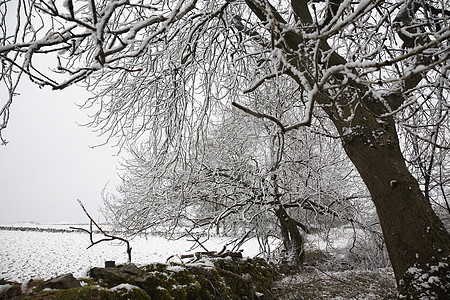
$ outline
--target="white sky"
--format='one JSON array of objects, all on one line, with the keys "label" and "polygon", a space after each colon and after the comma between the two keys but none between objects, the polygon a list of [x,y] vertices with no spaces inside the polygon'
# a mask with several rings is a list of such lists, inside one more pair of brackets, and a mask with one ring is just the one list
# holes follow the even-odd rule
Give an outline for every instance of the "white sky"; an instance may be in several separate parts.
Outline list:
[{"label": "white sky", "polygon": [[116,155],[118,150],[108,145],[93,149],[88,147],[102,142],[91,129],[78,126],[76,122],[82,123],[87,120],[86,111],[79,110],[75,103],[81,103],[89,96],[82,88],[74,87],[61,91],[53,91],[47,88],[42,89],[30,84],[23,84],[19,91],[21,95],[16,98],[11,108],[10,122],[3,135],[10,142],[5,146],[0,146],[0,224],[25,221],[48,222],[88,222],[77,202],[77,198],[81,200],[94,218],[98,219],[100,215],[98,209],[102,205],[101,192],[109,180],[108,190],[112,191],[119,182],[118,173],[119,159]]}]

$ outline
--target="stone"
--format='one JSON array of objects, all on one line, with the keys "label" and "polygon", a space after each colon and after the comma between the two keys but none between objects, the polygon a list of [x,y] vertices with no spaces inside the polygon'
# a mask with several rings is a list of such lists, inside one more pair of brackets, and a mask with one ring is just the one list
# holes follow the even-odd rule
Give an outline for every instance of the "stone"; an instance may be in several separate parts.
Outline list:
[{"label": "stone", "polygon": [[120,270],[122,272],[130,275],[139,277],[143,275],[144,272],[135,265],[133,264],[128,264],[128,265],[121,267]]},{"label": "stone", "polygon": [[118,285],[118,284],[126,282],[126,279],[127,275],[116,268],[106,268],[94,267],[89,271],[89,275],[93,278],[97,280],[101,280],[105,283],[111,286]]},{"label": "stone", "polygon": [[42,284],[41,289],[45,289],[47,288],[54,289],[68,289],[81,287],[81,285],[78,280],[75,279],[71,273],[70,273],[52,279]]},{"label": "stone", "polygon": [[13,298],[21,295],[22,293],[22,289],[20,285],[11,285],[6,291],[6,299],[11,298]]},{"label": "stone", "polygon": [[115,262],[116,261],[105,261],[105,268],[114,268],[116,267]]},{"label": "stone", "polygon": [[8,299],[16,297],[21,295],[22,293],[22,289],[20,284],[15,283],[2,280],[1,282],[0,280],[0,299]]},{"label": "stone", "polygon": [[142,276],[145,273],[134,264],[129,264],[118,268],[104,268],[94,267],[89,271],[89,275],[93,278],[97,280],[101,280],[108,285],[113,286],[121,283],[128,282],[130,278],[133,278]]}]

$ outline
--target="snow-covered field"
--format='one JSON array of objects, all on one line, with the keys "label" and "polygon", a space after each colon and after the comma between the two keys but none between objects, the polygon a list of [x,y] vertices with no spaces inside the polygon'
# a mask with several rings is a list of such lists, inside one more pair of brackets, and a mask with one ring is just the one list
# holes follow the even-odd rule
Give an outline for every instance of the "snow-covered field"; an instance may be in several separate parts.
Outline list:
[{"label": "snow-covered field", "polygon": [[[41,278],[46,279],[67,273],[73,273],[75,277],[85,276],[87,271],[93,266],[104,266],[104,261],[113,260],[118,264],[127,262],[126,246],[118,242],[102,242],[88,249],[86,248],[90,245],[89,234],[81,232],[58,232],[36,231],[36,229],[69,229],[70,224],[19,224],[7,225],[8,226],[34,229],[25,231],[15,230],[0,230],[0,278],[16,281],[22,281],[32,278]],[[132,248],[132,262],[138,265],[143,265],[155,262],[166,262],[169,257],[175,260],[181,255],[198,251],[205,251],[201,248],[192,249],[194,243],[191,239],[167,240],[162,237],[151,236],[147,237],[137,237],[130,241]],[[330,250],[330,247],[336,249],[345,247],[352,235],[351,229],[335,229],[333,244],[327,243],[317,236],[308,235],[308,247]],[[209,251],[220,251],[229,239],[217,237],[212,237],[203,244]],[[254,239],[245,243],[241,248],[244,256],[253,257],[260,253],[258,241]],[[95,240],[102,239],[101,235],[95,236]],[[72,225],[87,228],[87,225]],[[273,250],[276,245],[270,246]]]},{"label": "snow-covered field", "polygon": [[[71,273],[76,277],[85,277],[88,270],[95,266],[104,266],[104,261],[113,260],[118,264],[127,262],[126,246],[117,242],[104,242],[87,249],[90,244],[88,233],[79,232],[59,232],[39,231],[39,229],[69,229],[70,224],[17,224],[13,226],[21,228],[17,230],[0,230],[0,277],[8,280],[21,282],[31,278],[39,278],[48,279],[62,274]],[[324,271],[316,267],[309,267],[297,274],[287,276],[274,286],[281,289],[280,299],[298,299],[300,290],[302,295],[314,298],[329,299],[394,299],[396,295],[395,288],[395,282],[392,272],[389,268],[370,271],[359,270],[341,271]],[[182,239],[169,241],[161,237],[152,236],[147,238],[143,237],[138,237],[130,241],[132,248],[132,262],[138,265],[143,265],[155,262],[166,262],[169,257],[174,261],[179,261],[181,255],[204,250],[200,248],[192,249],[193,242],[188,239]],[[353,230],[344,227],[330,231],[333,243],[327,243],[318,235],[308,235],[306,247],[310,249],[320,249],[333,252],[340,251],[341,255],[352,241]],[[243,255],[253,257],[259,253],[259,243],[254,239],[242,245]],[[202,244],[210,251],[220,251],[227,239],[214,237]],[[22,230],[25,228],[33,228],[33,230]],[[84,227],[79,224],[75,227]],[[276,245],[270,246],[273,250]]]},{"label": "snow-covered field", "polygon": [[[16,281],[22,281],[32,278],[41,278],[46,279],[70,272],[76,277],[84,276],[89,269],[94,266],[104,266],[104,261],[113,260],[118,264],[127,262],[126,245],[116,242],[102,242],[86,250],[90,243],[88,233],[76,232],[64,233],[56,232],[18,231],[0,230],[0,278]],[[200,248],[192,250],[193,242],[186,239],[169,241],[161,237],[138,237],[131,240],[132,252],[132,261],[138,265],[148,264],[154,262],[165,262],[171,256],[175,256],[204,250]],[[203,243],[209,251],[220,251],[226,239],[215,237]],[[243,248],[243,255],[252,257],[259,253],[257,241],[248,241]],[[69,225],[57,225],[45,224],[40,226],[19,224],[14,227],[29,227],[68,229]]]}]

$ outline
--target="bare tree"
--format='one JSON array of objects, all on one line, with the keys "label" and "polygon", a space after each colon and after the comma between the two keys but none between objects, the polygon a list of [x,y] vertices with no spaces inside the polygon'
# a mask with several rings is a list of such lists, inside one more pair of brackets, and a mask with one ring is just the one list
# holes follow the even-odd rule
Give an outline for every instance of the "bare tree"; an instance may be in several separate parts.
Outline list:
[{"label": "bare tree", "polygon": [[[156,163],[162,174],[177,166],[174,161],[188,163],[191,153],[186,154],[185,144],[201,147],[205,127],[228,101],[233,101],[237,107],[252,115],[272,121],[285,133],[311,124],[315,108],[320,108],[333,123],[342,141],[344,149],[365,182],[376,208],[396,278],[399,282],[413,265],[425,273],[440,262],[446,260],[450,253],[450,236],[404,162],[397,131],[398,125],[441,148],[449,148],[446,139],[442,145],[412,129],[435,121],[412,118],[428,104],[441,102],[443,111],[448,111],[449,13],[447,1],[310,1],[227,0],[205,1],[150,1],[130,0],[64,1],[62,7],[52,0],[4,1],[1,5],[1,79],[9,93],[1,112],[1,129],[6,128],[10,107],[19,81],[25,74],[38,85],[61,89],[75,83],[83,84],[96,95],[85,103],[96,111],[91,123],[108,136],[121,136],[121,145],[148,137],[150,149],[159,157]],[[291,112],[296,118],[295,123],[289,123],[261,107],[252,93],[279,78],[293,83]],[[38,66],[39,56],[55,54],[57,76],[48,74],[47,66]],[[448,278],[440,275],[441,284],[436,291],[445,295]],[[448,120],[448,114],[444,113],[438,123]],[[443,97],[437,96],[436,90],[441,90]],[[407,110],[417,104],[417,110]]]}]

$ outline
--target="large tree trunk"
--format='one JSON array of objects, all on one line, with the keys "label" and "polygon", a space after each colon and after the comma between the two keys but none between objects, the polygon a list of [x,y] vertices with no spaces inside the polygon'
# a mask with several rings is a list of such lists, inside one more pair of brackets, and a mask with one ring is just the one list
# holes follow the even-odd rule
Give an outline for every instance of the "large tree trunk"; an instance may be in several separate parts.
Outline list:
[{"label": "large tree trunk", "polygon": [[377,110],[375,106],[383,106],[376,99],[369,97],[362,97],[363,108],[358,108],[350,128],[346,128],[344,123],[339,119],[335,118],[332,113],[328,111],[340,133],[344,136],[343,145],[348,156],[356,167],[369,190],[376,208],[385,241],[397,282],[401,280],[408,268],[415,266],[424,270],[430,269],[430,265],[437,264],[441,261],[445,261],[450,254],[450,236],[426,199],[420,189],[417,180],[412,176],[405,163],[401,151],[394,121],[391,117],[380,120],[373,112]]},{"label": "large tree trunk", "polygon": [[[390,95],[385,95],[383,100],[373,94],[367,86],[349,80],[345,81],[342,74],[335,74],[334,82],[341,81],[341,87],[345,87],[345,91],[340,92],[338,97],[317,92],[314,96],[316,102],[321,105],[332,121],[343,138],[343,145],[348,156],[358,170],[370,193],[377,210],[384,237],[397,282],[403,279],[408,269],[415,266],[430,274],[440,262],[446,262],[450,254],[450,236],[422,193],[417,182],[406,166],[401,151],[393,117],[380,117],[390,112],[384,102],[387,102],[392,110],[399,108],[405,100],[405,95],[396,90]],[[294,67],[305,76],[311,87],[317,81],[306,71],[314,66],[314,62],[308,60],[306,56],[299,57],[296,52],[303,47],[303,39],[302,32],[279,30],[284,43],[276,45],[285,52],[290,65],[288,73],[302,87],[305,81],[299,78],[296,71],[290,71]],[[303,0],[290,1],[297,18],[304,24],[312,24],[313,19],[308,10],[307,1]],[[415,1],[406,1],[396,20],[399,24],[408,25],[418,8],[409,6]],[[450,279],[446,273],[450,268],[448,262],[440,265],[445,266],[439,277],[440,282],[435,283],[438,295],[444,295],[450,287]],[[332,66],[345,65],[346,59],[334,52],[323,62],[319,50],[315,59],[326,69]],[[416,86],[422,78],[419,73],[404,79],[404,90],[408,90]],[[267,20],[267,15],[257,4],[250,0],[245,1],[262,22]],[[282,24],[287,23],[273,7],[269,7],[272,17]],[[331,49],[324,38],[319,46],[320,50],[327,52]],[[408,48],[409,37],[400,35]]]},{"label": "large tree trunk", "polygon": [[[389,103],[390,108],[394,110],[400,107],[405,100],[405,95],[398,91],[394,91],[382,100],[366,86],[350,80],[341,87],[346,86],[346,91],[341,93],[338,99],[320,92],[314,96],[333,122],[342,137],[344,149],[363,179],[371,195],[376,208],[386,245],[398,285],[405,276],[409,268],[414,267],[429,275],[431,270],[435,270],[439,262],[444,262],[445,270],[441,269],[436,275],[440,281],[436,285],[437,294],[446,293],[446,289],[450,289],[450,278],[446,273],[450,268],[447,262],[450,258],[450,236],[421,191],[418,183],[406,166],[400,147],[395,121],[392,116],[380,117],[390,114],[385,102]],[[285,37],[288,48],[296,50],[301,40],[301,35],[292,34]],[[407,91],[417,85],[423,78],[419,75],[413,75],[405,80],[404,84]],[[345,59],[334,53],[328,61],[329,66],[345,64]],[[307,64],[292,56],[292,63],[301,71],[305,71]],[[325,50],[331,49],[324,41],[319,48]],[[298,83],[303,84],[294,74],[290,74]],[[315,80],[310,78],[311,86]],[[406,281],[405,285],[412,285]],[[337,76],[335,80],[342,79]]]}]

